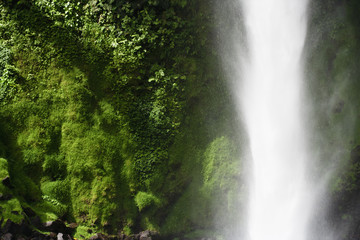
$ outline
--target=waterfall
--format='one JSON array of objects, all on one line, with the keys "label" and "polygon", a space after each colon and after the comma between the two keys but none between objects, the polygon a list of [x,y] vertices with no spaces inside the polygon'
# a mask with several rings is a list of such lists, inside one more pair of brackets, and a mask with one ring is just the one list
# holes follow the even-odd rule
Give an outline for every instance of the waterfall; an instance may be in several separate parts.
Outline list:
[{"label": "waterfall", "polygon": [[312,193],[312,186],[308,180],[306,169],[312,155],[308,153],[306,142],[306,117],[303,110],[303,82],[302,55],[306,34],[307,21],[306,16],[307,0],[241,0],[242,12],[246,36],[246,56],[242,57],[240,79],[234,83],[237,90],[237,100],[240,113],[246,129],[249,141],[249,153],[251,161],[251,174],[249,174],[249,200],[247,206],[246,235],[249,240],[306,240],[308,233],[308,224],[314,203]]}]

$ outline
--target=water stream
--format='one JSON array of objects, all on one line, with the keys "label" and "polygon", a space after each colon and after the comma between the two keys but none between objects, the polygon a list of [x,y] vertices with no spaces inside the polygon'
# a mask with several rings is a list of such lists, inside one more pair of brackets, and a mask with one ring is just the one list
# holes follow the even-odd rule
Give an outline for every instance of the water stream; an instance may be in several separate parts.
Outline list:
[{"label": "water stream", "polygon": [[306,240],[308,233],[308,224],[314,202],[312,196],[312,187],[307,178],[307,164],[311,157],[306,147],[306,133],[305,118],[303,108],[303,82],[302,56],[306,33],[307,17],[306,19],[307,0],[241,0],[246,37],[247,54],[241,64],[241,79],[236,84],[239,90],[238,104],[249,139],[249,149],[251,161],[251,168],[248,205],[246,225],[247,239],[252,240]]}]

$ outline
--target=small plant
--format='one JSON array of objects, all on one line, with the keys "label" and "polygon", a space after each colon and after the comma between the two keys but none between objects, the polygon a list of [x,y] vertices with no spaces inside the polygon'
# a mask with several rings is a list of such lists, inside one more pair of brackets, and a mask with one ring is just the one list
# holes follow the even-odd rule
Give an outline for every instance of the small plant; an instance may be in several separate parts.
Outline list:
[{"label": "small plant", "polygon": [[161,204],[161,200],[152,194],[151,193],[143,192],[139,191],[135,197],[135,201],[139,211],[141,211],[148,207],[153,206],[158,206]]}]

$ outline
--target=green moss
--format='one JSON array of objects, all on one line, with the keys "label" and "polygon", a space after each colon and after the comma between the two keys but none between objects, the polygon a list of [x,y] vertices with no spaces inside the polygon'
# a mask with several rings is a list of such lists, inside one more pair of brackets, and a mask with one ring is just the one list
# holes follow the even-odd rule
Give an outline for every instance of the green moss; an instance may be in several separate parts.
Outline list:
[{"label": "green moss", "polygon": [[[143,228],[160,229],[165,218],[177,219],[167,216],[181,216],[181,210],[170,210],[177,201],[182,208],[188,206],[196,195],[195,203],[203,206],[198,211],[200,218],[186,210],[184,227],[203,220],[205,226],[210,226],[206,213],[210,206],[209,199],[204,196],[202,171],[204,156],[208,144],[228,130],[229,116],[228,97],[223,83],[219,83],[215,70],[207,71],[204,66],[212,61],[212,67],[216,60],[202,49],[207,40],[208,34],[206,28],[197,28],[195,23],[205,23],[205,14],[198,14],[198,10],[204,11],[206,3],[201,2],[179,1],[153,4],[146,1],[142,4],[130,3],[125,4],[93,2],[69,3],[65,6],[60,2],[49,4],[46,0],[14,4],[3,2],[0,14],[0,39],[0,68],[1,72],[8,66],[8,83],[16,90],[6,93],[10,96],[0,108],[0,123],[9,138],[1,140],[6,147],[0,154],[11,159],[7,167],[15,188],[15,194],[38,213],[44,221],[61,217],[104,232],[104,225],[111,226],[113,231],[121,230],[128,234]],[[219,183],[226,184],[224,178],[209,170],[217,160],[211,160],[207,165],[207,187],[216,193],[222,190],[211,186]],[[190,183],[194,179],[190,193],[183,194]],[[195,36],[200,36],[200,41],[194,41]]]},{"label": "green moss", "polygon": [[64,217],[67,212],[67,206],[59,202],[58,200],[47,195],[43,195],[43,202],[37,205],[37,209],[40,214],[39,214],[42,218],[43,221],[53,221],[60,218]]},{"label": "green moss", "polygon": [[0,178],[2,179],[7,176],[9,176],[8,169],[8,163],[6,159],[2,158],[0,158]]},{"label": "green moss", "polygon": [[90,233],[89,232],[90,229],[92,232],[92,229],[88,227],[80,225],[80,227],[79,225],[76,229],[75,235],[74,233],[74,238],[82,240],[88,239],[92,236],[94,235]]},{"label": "green moss", "polygon": [[236,190],[241,174],[241,169],[240,162],[238,157],[239,155],[236,151],[237,147],[228,139],[230,138],[224,137],[217,138],[209,144],[204,154],[203,166],[204,192],[210,196],[214,194],[219,191],[227,192],[231,189]]},{"label": "green moss", "polygon": [[139,211],[141,211],[148,207],[153,206],[159,207],[161,203],[161,200],[152,194],[151,193],[143,192],[142,193],[141,191],[136,194],[135,199],[136,206],[138,207]]},{"label": "green moss", "polygon": [[70,192],[69,186],[69,182],[64,180],[60,180],[56,181],[47,181],[41,184],[41,190],[43,194],[51,198],[63,203],[68,203],[69,201],[69,190]]},{"label": "green moss", "polygon": [[5,224],[7,219],[9,219],[14,222],[17,223],[21,223],[21,222],[24,218],[23,211],[19,200],[15,198],[9,200],[4,202],[2,201],[0,202],[1,216],[4,220],[3,224]]}]

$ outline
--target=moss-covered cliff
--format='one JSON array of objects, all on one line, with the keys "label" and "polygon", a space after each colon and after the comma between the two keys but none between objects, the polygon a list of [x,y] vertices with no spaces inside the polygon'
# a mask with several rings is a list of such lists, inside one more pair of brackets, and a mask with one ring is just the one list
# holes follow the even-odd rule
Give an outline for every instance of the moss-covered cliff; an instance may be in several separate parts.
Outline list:
[{"label": "moss-covered cliff", "polygon": [[60,0],[40,1],[14,1],[1,1],[0,46],[0,120],[1,124],[0,145],[0,179],[8,177],[9,185],[0,184],[0,193],[3,197],[0,201],[2,225],[9,219],[18,223],[32,220],[23,209],[31,209],[44,221],[59,219],[79,223],[76,237],[89,237],[88,228],[99,232],[114,233],[119,230],[127,234],[145,229],[157,230],[164,234],[176,234],[219,227],[213,219],[221,217],[215,214],[221,212],[226,223],[231,223],[231,214],[238,206],[236,195],[240,177],[239,147],[232,129],[236,126],[232,114],[232,105],[224,83],[219,73],[216,54],[213,50],[211,8],[207,1],[104,1],[64,1]]}]

